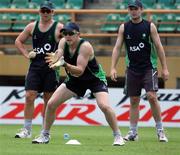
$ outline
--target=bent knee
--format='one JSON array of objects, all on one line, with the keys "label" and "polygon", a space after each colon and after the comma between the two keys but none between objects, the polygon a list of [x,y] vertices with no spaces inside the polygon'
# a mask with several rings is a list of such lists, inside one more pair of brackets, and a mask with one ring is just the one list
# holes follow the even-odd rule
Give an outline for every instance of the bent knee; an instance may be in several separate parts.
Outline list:
[{"label": "bent knee", "polygon": [[56,105],[55,107],[54,101],[53,103],[50,99],[47,104],[47,108],[50,110],[56,110]]},{"label": "bent knee", "polygon": [[101,104],[100,106],[99,104],[100,109],[104,112],[106,112],[112,110],[112,109],[109,105],[105,105]]}]

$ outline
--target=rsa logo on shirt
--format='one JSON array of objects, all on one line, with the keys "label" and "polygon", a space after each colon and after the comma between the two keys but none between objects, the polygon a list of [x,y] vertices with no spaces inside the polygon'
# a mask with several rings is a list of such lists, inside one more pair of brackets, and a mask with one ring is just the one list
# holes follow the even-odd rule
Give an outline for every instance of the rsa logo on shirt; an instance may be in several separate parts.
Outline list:
[{"label": "rsa logo on shirt", "polygon": [[141,51],[141,49],[143,49],[145,45],[143,45],[145,44],[141,42],[141,44],[140,42],[138,46],[130,46],[130,51],[132,52]]},{"label": "rsa logo on shirt", "polygon": [[47,42],[44,46],[39,48],[40,47],[33,49],[35,50],[37,54],[45,54],[45,51],[50,51],[51,49],[51,45],[48,43]]}]

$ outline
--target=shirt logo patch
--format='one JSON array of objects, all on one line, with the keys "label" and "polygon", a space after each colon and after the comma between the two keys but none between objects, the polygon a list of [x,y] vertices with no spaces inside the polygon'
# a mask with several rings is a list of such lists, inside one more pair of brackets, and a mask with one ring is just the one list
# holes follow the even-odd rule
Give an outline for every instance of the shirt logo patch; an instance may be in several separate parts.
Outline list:
[{"label": "shirt logo patch", "polygon": [[49,42],[50,41],[52,40],[52,36],[50,34],[48,37]]},{"label": "shirt logo patch", "polygon": [[36,41],[37,37],[35,34],[33,39],[35,39]]},{"label": "shirt logo patch", "polygon": [[144,32],[142,35],[142,39],[145,39],[146,38],[146,34]]},{"label": "shirt logo patch", "polygon": [[127,40],[131,39],[130,35],[127,35],[126,39],[129,39]]}]

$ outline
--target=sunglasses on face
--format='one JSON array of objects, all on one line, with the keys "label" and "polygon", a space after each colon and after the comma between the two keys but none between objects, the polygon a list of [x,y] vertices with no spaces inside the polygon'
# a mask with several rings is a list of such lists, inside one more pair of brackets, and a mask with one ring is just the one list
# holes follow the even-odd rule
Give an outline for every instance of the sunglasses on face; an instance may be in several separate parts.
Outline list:
[{"label": "sunglasses on face", "polygon": [[40,12],[44,14],[45,13],[49,14],[50,12],[51,14],[51,10],[47,9],[41,9]]},{"label": "sunglasses on face", "polygon": [[63,34],[65,36],[70,35],[68,36],[72,36],[78,33],[76,32],[68,31],[64,31]]}]

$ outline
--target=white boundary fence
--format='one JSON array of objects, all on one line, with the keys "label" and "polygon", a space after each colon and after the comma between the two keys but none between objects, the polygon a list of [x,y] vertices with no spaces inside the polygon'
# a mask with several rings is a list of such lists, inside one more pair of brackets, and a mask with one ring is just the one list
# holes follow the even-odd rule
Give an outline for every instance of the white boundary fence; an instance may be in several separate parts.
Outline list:
[{"label": "white boundary fence", "polygon": [[[81,99],[77,99],[73,98],[64,103],[60,105],[56,113],[56,119],[54,124],[59,125],[107,125],[106,121],[103,114],[98,107],[95,100],[96,99],[90,100],[86,97],[89,93],[88,90],[85,97]],[[23,119],[25,95],[24,87],[0,87],[0,124],[23,124],[24,120]],[[165,127],[180,127],[180,91],[176,89],[160,89],[158,92],[158,98],[161,106],[162,112],[162,117],[163,123]],[[115,110],[118,121],[118,126],[129,126],[129,98],[126,98],[123,93],[123,89],[113,88],[109,88],[110,99],[110,103],[114,110]],[[155,124],[151,114],[150,106],[148,102],[144,91],[142,91],[142,96],[140,106],[140,115],[139,126],[154,126]],[[33,124],[41,124],[42,120],[41,113],[43,106],[43,102],[41,93],[35,101],[35,108],[34,115]]]}]

